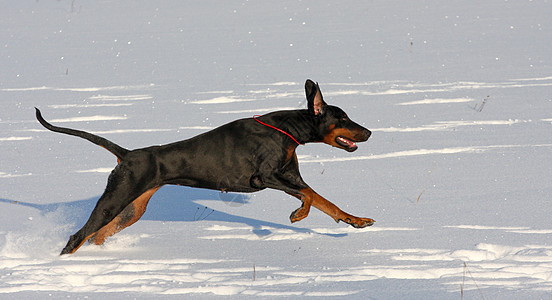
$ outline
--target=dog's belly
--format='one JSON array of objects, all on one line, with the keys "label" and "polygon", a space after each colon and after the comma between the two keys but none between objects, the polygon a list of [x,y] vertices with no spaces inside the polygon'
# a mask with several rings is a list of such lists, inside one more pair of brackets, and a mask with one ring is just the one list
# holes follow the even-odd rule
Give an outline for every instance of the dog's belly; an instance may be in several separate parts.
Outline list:
[{"label": "dog's belly", "polygon": [[251,186],[249,180],[245,181],[240,178],[224,177],[224,176],[216,180],[195,179],[187,178],[181,178],[168,180],[165,184],[177,185],[216,190],[223,192],[232,192],[249,193],[259,191],[263,189]]}]

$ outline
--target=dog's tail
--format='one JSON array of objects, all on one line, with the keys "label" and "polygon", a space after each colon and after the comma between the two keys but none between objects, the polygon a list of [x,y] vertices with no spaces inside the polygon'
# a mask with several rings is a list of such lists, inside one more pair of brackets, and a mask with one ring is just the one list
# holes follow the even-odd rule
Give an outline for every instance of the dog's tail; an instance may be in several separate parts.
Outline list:
[{"label": "dog's tail", "polygon": [[36,111],[36,118],[43,126],[49,130],[56,132],[75,136],[83,138],[91,142],[104,148],[109,151],[117,157],[120,162],[123,159],[129,151],[102,137],[83,131],[55,126],[49,123],[43,118],[39,109],[35,107]]}]

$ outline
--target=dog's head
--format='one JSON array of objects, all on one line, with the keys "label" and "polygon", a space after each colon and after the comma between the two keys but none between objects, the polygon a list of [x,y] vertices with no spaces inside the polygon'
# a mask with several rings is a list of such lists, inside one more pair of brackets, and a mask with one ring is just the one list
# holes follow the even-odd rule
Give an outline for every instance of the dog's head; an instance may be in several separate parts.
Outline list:
[{"label": "dog's head", "polygon": [[355,151],[358,147],[356,143],[367,141],[371,134],[370,131],[351,120],[343,110],[335,106],[328,105],[324,102],[322,94],[319,88],[318,84],[308,79],[305,84],[305,90],[308,103],[308,110],[311,115],[319,121],[318,129],[321,134],[322,139],[321,141],[329,145],[351,152]]}]

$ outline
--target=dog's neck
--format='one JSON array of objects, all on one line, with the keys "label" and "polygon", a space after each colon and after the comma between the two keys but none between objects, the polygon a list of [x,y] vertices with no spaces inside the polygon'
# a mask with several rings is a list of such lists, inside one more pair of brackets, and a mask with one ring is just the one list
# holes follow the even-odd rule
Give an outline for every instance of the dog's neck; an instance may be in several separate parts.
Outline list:
[{"label": "dog's neck", "polygon": [[[271,120],[270,122],[272,126],[286,132],[294,138],[298,143],[297,143],[290,138],[290,142],[298,146],[299,143],[304,144],[314,142],[322,142],[323,137],[320,133],[319,127],[320,123],[318,118],[305,109],[306,110],[285,111],[281,111],[270,114]],[[284,136],[283,132],[281,136]]]}]

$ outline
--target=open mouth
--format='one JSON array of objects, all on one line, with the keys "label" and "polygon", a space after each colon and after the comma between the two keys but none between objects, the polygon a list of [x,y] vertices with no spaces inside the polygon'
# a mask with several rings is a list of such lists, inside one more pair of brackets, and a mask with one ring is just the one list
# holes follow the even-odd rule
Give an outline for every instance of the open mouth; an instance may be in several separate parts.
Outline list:
[{"label": "open mouth", "polygon": [[335,140],[337,144],[343,147],[346,151],[351,152],[355,151],[358,147],[355,142],[351,140],[341,136],[337,136]]}]

